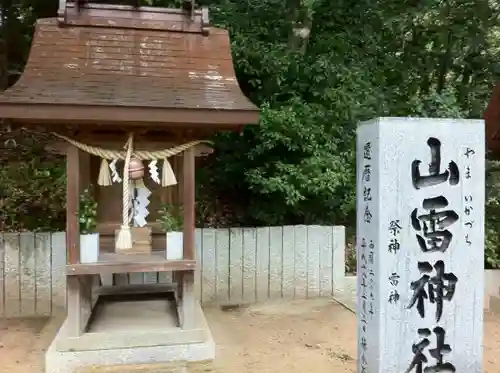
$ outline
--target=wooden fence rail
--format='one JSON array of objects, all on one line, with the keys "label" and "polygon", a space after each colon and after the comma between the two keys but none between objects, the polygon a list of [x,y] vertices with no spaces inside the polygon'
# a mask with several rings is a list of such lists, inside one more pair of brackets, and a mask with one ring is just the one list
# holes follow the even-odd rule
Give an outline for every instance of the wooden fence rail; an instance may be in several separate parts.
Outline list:
[{"label": "wooden fence rail", "polygon": [[[332,295],[336,289],[341,289],[345,274],[344,263],[345,231],[343,226],[285,226],[279,227],[215,229],[196,229],[197,255],[199,266],[196,281],[197,296],[203,302],[251,303],[278,298],[303,298]],[[66,284],[64,270],[66,258],[65,232],[51,233],[27,233],[4,233],[0,235],[0,317],[15,317],[48,316],[57,308],[64,308],[66,301]],[[129,283],[168,282],[171,278],[169,273],[153,273],[124,275],[102,280],[119,284]]]}]

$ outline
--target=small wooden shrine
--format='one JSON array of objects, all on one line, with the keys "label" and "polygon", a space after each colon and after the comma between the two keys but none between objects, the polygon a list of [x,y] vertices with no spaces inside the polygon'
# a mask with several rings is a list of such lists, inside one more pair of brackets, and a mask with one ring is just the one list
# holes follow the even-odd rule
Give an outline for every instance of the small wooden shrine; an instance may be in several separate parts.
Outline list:
[{"label": "small wooden shrine", "polygon": [[[209,145],[203,141],[218,131],[241,131],[244,125],[258,123],[259,111],[240,91],[233,67],[228,31],[210,27],[208,10],[196,8],[193,0],[185,1],[182,9],[173,9],[95,4],[79,1],[74,3],[61,0],[57,18],[38,19],[31,50],[25,70],[18,82],[0,96],[0,111],[6,125],[53,133],[56,142],[53,146],[67,154],[67,219],[66,234],[68,263],[66,269],[68,289],[67,318],[47,356],[47,372],[60,371],[63,364],[70,372],[77,364],[114,363],[109,351],[128,356],[129,363],[142,361],[130,349],[146,348],[141,354],[151,360],[161,352],[148,352],[147,348],[202,342],[197,312],[202,312],[195,298],[193,284],[197,261],[195,254],[195,157],[211,152]],[[170,287],[175,298],[179,324],[168,330],[159,324],[153,331],[92,332],[89,328],[100,298],[106,295],[130,295],[129,300],[134,300],[138,294],[162,292],[165,286],[157,284],[134,286],[103,286],[101,279],[109,275],[171,271],[174,276]],[[99,252],[96,262],[83,262],[79,225],[79,198],[89,185],[93,185],[93,197],[97,204],[97,231],[99,235]],[[166,235],[156,223],[161,203],[181,204],[183,208],[183,258],[172,260],[165,255]],[[103,362],[100,350],[105,350],[109,359]],[[98,353],[93,355],[71,355],[79,352]]]}]

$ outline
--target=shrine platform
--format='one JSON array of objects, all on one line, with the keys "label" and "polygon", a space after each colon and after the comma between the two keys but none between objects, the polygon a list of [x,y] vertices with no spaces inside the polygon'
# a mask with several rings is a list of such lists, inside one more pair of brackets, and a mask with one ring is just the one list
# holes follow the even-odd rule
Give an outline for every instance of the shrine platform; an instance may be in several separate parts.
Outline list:
[{"label": "shrine platform", "polygon": [[182,329],[175,295],[172,291],[173,287],[163,286],[163,293],[157,285],[148,289],[147,285],[129,286],[123,291],[127,296],[116,295],[121,292],[116,286],[100,288],[99,295],[84,331],[80,336],[71,336],[70,320],[66,319],[46,353],[46,373],[71,373],[87,367],[134,364],[184,362],[212,360],[215,356],[215,345],[209,328],[200,305],[197,301],[194,308],[194,321]]}]

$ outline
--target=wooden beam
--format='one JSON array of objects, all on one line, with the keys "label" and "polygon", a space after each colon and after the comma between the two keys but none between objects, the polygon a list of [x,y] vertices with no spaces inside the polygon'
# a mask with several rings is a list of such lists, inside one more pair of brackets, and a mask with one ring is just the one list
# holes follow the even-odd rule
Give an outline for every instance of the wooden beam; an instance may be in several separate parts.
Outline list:
[{"label": "wooden beam", "polygon": [[184,217],[183,246],[183,258],[186,260],[195,260],[195,150],[191,148],[183,152],[183,195]]},{"label": "wooden beam", "polygon": [[80,171],[79,150],[75,146],[71,145],[67,147],[67,168],[66,172],[67,182],[66,205],[67,205],[66,218],[66,239],[68,264],[75,264],[79,263],[80,255],[79,210],[80,182]]},{"label": "wooden beam", "polygon": [[[167,108],[123,106],[109,106],[97,104],[58,104],[56,110],[53,106],[31,101],[24,97],[19,97],[19,102],[13,103],[9,101],[0,102],[3,117],[22,122],[24,126],[30,126],[38,124],[50,124],[53,129],[58,123],[60,128],[67,128],[67,123],[71,122],[72,128],[87,128],[91,125],[97,124],[103,127],[118,128],[128,132],[130,126],[148,129],[161,127],[162,130],[172,129],[176,130],[180,128],[196,130],[206,128],[211,128],[213,134],[217,131],[235,131],[240,130],[243,124],[251,125],[259,123],[259,111],[256,107],[247,109],[234,109],[228,110]],[[165,122],[165,118],[171,118],[171,122]]]},{"label": "wooden beam", "polygon": [[146,284],[117,285],[111,285],[107,286],[103,285],[97,290],[97,294],[102,297],[111,296],[135,295],[142,294],[158,294],[175,293],[175,288],[173,284],[154,283],[150,283]]}]

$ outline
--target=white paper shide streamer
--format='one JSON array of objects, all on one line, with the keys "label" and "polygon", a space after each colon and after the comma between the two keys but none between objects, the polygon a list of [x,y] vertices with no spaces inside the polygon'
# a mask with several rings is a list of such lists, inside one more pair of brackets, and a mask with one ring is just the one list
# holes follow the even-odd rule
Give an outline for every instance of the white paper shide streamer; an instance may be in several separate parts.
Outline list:
[{"label": "white paper shide streamer", "polygon": [[152,193],[147,187],[144,186],[136,188],[136,195],[134,203],[134,225],[140,227],[144,227],[147,223],[146,217],[150,214],[147,208],[150,202],[149,197]]},{"label": "white paper shide streamer", "polygon": [[[132,225],[136,227],[143,227],[147,225],[147,218],[149,214],[148,207],[150,203],[149,198],[152,193],[144,184],[143,182],[137,183],[131,180],[129,184],[131,192],[130,195],[129,222]],[[157,164],[157,160],[152,160],[148,166],[151,179],[159,185],[161,182],[159,171]],[[123,181],[119,174],[117,167],[118,158],[109,163],[109,168],[111,172],[111,178],[113,183],[120,183]]]},{"label": "white paper shide streamer", "polygon": [[148,166],[151,179],[155,182],[155,183],[160,184],[161,181],[159,177],[159,172],[157,164],[158,161],[155,159],[151,161]]},{"label": "white paper shide streamer", "polygon": [[118,159],[113,159],[109,164],[109,166],[111,173],[112,182],[115,183],[121,183],[122,181],[122,180],[117,170],[117,165]]}]

